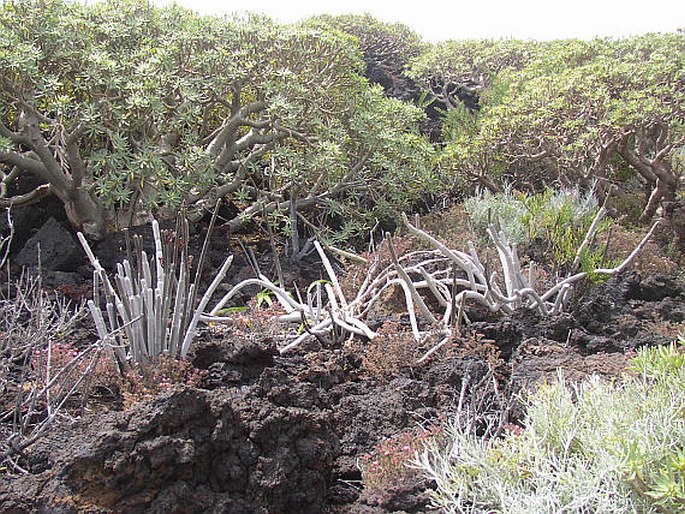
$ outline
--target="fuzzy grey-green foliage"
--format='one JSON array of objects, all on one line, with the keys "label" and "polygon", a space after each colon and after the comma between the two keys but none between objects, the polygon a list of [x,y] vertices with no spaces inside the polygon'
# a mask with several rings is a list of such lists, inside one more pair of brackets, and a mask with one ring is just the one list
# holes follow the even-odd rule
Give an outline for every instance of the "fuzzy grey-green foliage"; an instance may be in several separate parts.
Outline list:
[{"label": "fuzzy grey-green foliage", "polygon": [[506,236],[510,242],[517,244],[529,244],[534,238],[548,236],[551,228],[557,225],[576,224],[578,233],[584,233],[599,209],[598,202],[591,193],[584,193],[576,189],[547,190],[543,193],[534,195],[516,192],[511,186],[507,186],[501,192],[493,193],[488,190],[484,190],[464,202],[464,206],[475,227],[484,233],[490,223],[495,224]]},{"label": "fuzzy grey-green foliage", "polygon": [[685,359],[675,344],[667,348],[642,350],[634,361],[635,374],[612,383],[593,376],[579,384],[567,384],[562,377],[554,383],[542,385],[527,398],[527,416],[521,433],[509,432],[503,437],[485,440],[468,433],[455,425],[449,426],[447,447],[435,444],[419,457],[419,464],[438,485],[433,497],[436,505],[448,513],[576,513],[683,512],[685,506]]}]

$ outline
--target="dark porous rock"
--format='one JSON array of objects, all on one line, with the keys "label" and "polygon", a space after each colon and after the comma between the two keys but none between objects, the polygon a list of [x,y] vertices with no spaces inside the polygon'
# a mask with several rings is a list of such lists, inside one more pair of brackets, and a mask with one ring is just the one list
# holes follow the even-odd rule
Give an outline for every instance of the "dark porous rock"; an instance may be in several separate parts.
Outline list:
[{"label": "dark porous rock", "polygon": [[[66,215],[62,202],[54,196],[50,196],[42,199],[38,204],[23,206],[13,206],[10,210],[10,217],[14,230],[11,243],[11,252],[14,255],[22,249],[26,243],[43,225],[48,219],[53,218],[68,227]],[[9,231],[7,219],[7,215],[4,211],[0,216],[0,232],[6,235]],[[26,188],[26,193],[30,190]]]},{"label": "dark porous rock", "polygon": [[574,327],[571,339],[585,355],[600,352],[624,352],[638,346],[660,344],[668,340],[654,330],[655,326],[681,323],[685,317],[685,284],[673,277],[657,274],[642,278],[634,272],[626,272],[612,278],[603,284],[596,286],[577,298],[571,306]]},{"label": "dark porous rock", "polygon": [[682,283],[680,283],[670,276],[662,274],[654,274],[646,277],[641,281],[638,289],[633,297],[635,299],[649,301],[659,301],[669,297],[685,297],[685,290]]},{"label": "dark porous rock", "polygon": [[572,346],[541,338],[530,338],[521,343],[512,357],[512,366],[511,383],[514,390],[529,389],[534,383],[555,381],[560,374],[570,381],[578,381],[590,375],[595,374],[611,377],[619,375],[625,368],[628,358],[624,353],[610,352],[605,353],[601,351],[591,355],[584,355],[580,353]]},{"label": "dark porous rock", "polygon": [[[519,318],[515,316],[511,316],[493,322],[487,321],[480,321],[472,323],[472,328],[474,332],[482,335],[485,339],[493,341],[501,353],[503,359],[508,359],[521,339],[524,329],[524,325]],[[529,314],[525,313],[526,317]]]},{"label": "dark porous rock", "polygon": [[483,321],[474,322],[472,327],[475,332],[481,334],[487,340],[492,340],[500,352],[501,358],[508,361],[522,340],[532,337],[542,337],[557,342],[565,342],[569,339],[572,329],[575,325],[575,320],[570,314],[564,313],[548,316],[542,316],[538,313],[530,309],[520,309],[512,314],[499,320],[487,322]]},{"label": "dark porous rock", "polygon": [[40,265],[41,269],[47,271],[71,271],[86,259],[84,253],[74,236],[62,225],[53,218],[49,218],[43,225],[25,244],[13,261],[17,265],[29,268],[36,268]]},{"label": "dark porous rock", "polygon": [[325,493],[338,444],[327,414],[298,408],[279,407],[260,397],[257,389],[247,391],[238,397],[227,389],[212,392],[186,388],[171,391],[122,413],[113,413],[85,422],[79,431],[66,430],[52,434],[50,444],[57,450],[50,470],[38,475],[17,478],[12,482],[13,495],[0,496],[0,512],[27,507],[27,511],[56,512],[59,506],[72,506],[66,512],[206,512],[265,513],[289,512],[322,513]]},{"label": "dark porous rock", "polygon": [[685,300],[682,295],[676,298],[667,297],[663,299],[657,307],[656,313],[661,319],[668,320],[674,323],[681,323],[685,321]]},{"label": "dark porous rock", "polygon": [[234,385],[251,383],[258,378],[264,369],[274,365],[274,357],[279,353],[275,342],[272,338],[250,337],[225,337],[207,342],[200,342],[193,347],[189,358],[195,367],[209,372],[207,383],[208,387],[214,388],[224,385]]},{"label": "dark porous rock", "polygon": [[[631,346],[625,344],[625,340],[621,337],[610,337],[588,333],[581,329],[573,331],[569,341],[573,346],[573,350],[578,352],[583,355],[591,355],[597,353],[625,353]],[[634,338],[638,333],[638,329],[636,325],[634,327],[627,329],[627,333],[632,335],[628,336]]]},{"label": "dark porous rock", "polygon": [[341,454],[337,461],[336,472],[349,480],[359,476],[358,457],[373,450],[377,443],[383,439],[394,436],[401,430],[412,427],[435,416],[434,411],[430,407],[436,404],[434,392],[427,382],[402,377],[393,380],[386,385],[373,387],[363,383],[347,383],[333,389],[329,398],[336,403],[335,412],[336,426],[340,431]]},{"label": "dark porous rock", "polygon": [[606,333],[609,322],[631,310],[630,299],[638,298],[641,284],[639,276],[631,271],[611,278],[605,283],[592,288],[585,294],[576,299],[571,307],[577,323],[588,331],[598,333]]}]

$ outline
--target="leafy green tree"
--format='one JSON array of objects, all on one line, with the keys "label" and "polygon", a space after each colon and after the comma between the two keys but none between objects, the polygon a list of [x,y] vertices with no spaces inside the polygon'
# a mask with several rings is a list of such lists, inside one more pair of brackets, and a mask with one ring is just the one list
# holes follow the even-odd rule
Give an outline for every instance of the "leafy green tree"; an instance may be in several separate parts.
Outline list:
[{"label": "leafy green tree", "polygon": [[[570,40],[521,45],[531,51],[508,56],[505,52],[498,61],[487,45],[476,45],[460,58],[453,58],[445,64],[452,80],[467,81],[484,74],[481,111],[468,118],[463,113],[449,117],[444,134],[446,149],[441,158],[443,168],[494,188],[504,178],[519,187],[526,187],[531,175],[541,175],[547,183],[576,184],[624,197],[635,182],[646,192],[639,217],[643,222],[652,218],[659,206],[676,198],[681,179],[678,156],[685,141],[685,128],[682,123],[685,106],[685,34],[658,34],[618,40],[600,39],[589,42]],[[438,55],[432,55],[433,68],[426,66],[426,55],[415,62],[414,69],[426,76],[440,73]]]},{"label": "leafy green tree", "polygon": [[433,108],[442,114],[439,140],[443,143],[438,162],[449,191],[471,191],[476,187],[486,187],[494,191],[500,191],[500,178],[507,164],[495,150],[493,140],[481,131],[481,120],[488,118],[488,110],[502,102],[507,85],[499,77],[505,70],[520,70],[532,60],[539,50],[540,43],[505,39],[507,40],[480,40],[446,41],[433,45],[409,63],[407,74],[421,86]]},{"label": "leafy green tree", "polygon": [[466,100],[471,110],[478,107],[478,97],[483,90],[490,87],[501,71],[508,69],[521,69],[533,58],[539,47],[539,43],[509,39],[501,40],[479,40],[445,41],[434,45],[411,61],[408,74],[427,91],[447,110],[460,109]]},{"label": "leafy green tree", "polygon": [[[361,76],[363,64],[356,40],[345,33],[312,25],[280,26],[263,17],[227,18],[201,16],[177,6],[159,9],[146,2],[113,0],[88,6],[56,0],[5,2],[0,9],[0,174],[3,203],[27,203],[52,192],[64,202],[71,224],[96,238],[104,234],[110,223],[127,224],[145,219],[147,213],[170,214],[183,202],[197,216],[212,208],[218,198],[227,197],[239,213],[229,224],[236,229],[249,219],[266,214],[291,226],[308,213],[314,225],[334,208],[357,215],[356,204],[396,211],[406,208],[431,181],[431,148],[417,133],[421,111],[386,99]],[[15,180],[26,173],[42,180],[40,187],[20,197],[12,195]],[[401,175],[407,190],[385,187]]]},{"label": "leafy green tree", "polygon": [[362,15],[349,14],[336,16],[323,15],[312,18],[310,22],[316,24],[325,24],[351,35],[358,39],[366,66],[366,75],[372,82],[380,84],[389,96],[407,101],[415,100],[414,96],[418,96],[418,86],[404,73],[410,61],[423,53],[428,46],[415,31],[406,25],[399,23],[388,23],[380,21],[368,14]]},{"label": "leafy green tree", "polygon": [[500,104],[486,130],[494,130],[510,162],[520,168],[536,162],[544,162],[548,168],[556,171],[562,180],[578,181],[588,186],[595,181],[605,191],[614,185],[619,195],[623,193],[626,179],[632,177],[640,181],[648,194],[640,217],[642,221],[649,220],[663,201],[674,201],[679,184],[679,171],[674,165],[675,153],[685,141],[682,119],[685,112],[685,35],[667,34],[620,40],[597,40],[589,43],[567,42],[550,45],[540,59],[522,72],[515,83],[518,88],[510,102]]}]

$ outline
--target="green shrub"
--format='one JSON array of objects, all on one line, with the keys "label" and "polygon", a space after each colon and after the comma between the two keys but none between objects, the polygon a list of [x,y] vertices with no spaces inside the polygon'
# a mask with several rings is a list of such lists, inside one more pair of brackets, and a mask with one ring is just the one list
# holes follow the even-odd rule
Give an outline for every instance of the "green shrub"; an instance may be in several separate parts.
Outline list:
[{"label": "green shrub", "polygon": [[[418,131],[425,114],[414,105],[387,98],[380,87],[371,85],[362,76],[364,67],[358,39],[322,23],[279,25],[262,16],[203,16],[177,5],[158,7],[151,1],[117,0],[89,3],[59,0],[0,2],[0,170],[10,193],[25,175],[39,178],[37,187],[26,195],[7,195],[3,202],[18,205],[52,193],[62,202],[72,226],[90,237],[103,237],[110,228],[141,224],[153,213],[158,219],[171,218],[182,204],[194,221],[212,210],[218,198],[226,198],[238,212],[227,221],[229,230],[238,230],[255,217],[287,232],[299,224],[333,232],[350,220],[338,238],[367,233],[377,220],[393,219],[428,198],[436,180],[431,166],[435,149]],[[407,50],[419,43],[405,29],[388,29],[388,43],[406,41]]]},{"label": "green shrub", "polygon": [[[475,227],[484,233],[489,223],[494,223],[506,236],[510,242],[520,245],[540,244],[545,255],[554,265],[565,266],[574,262],[577,252],[600,208],[596,199],[591,193],[583,193],[576,189],[547,190],[542,193],[531,195],[519,192],[507,187],[502,192],[492,193],[487,190],[465,201],[464,206]],[[585,272],[602,266],[602,257],[605,249],[601,246],[593,249],[588,247],[581,253],[580,268]],[[597,233],[605,232],[610,224],[610,220],[604,220]]]},{"label": "green shrub", "polygon": [[475,196],[468,199],[464,202],[464,207],[475,228],[484,234],[489,224],[494,223],[503,231],[511,243],[519,244],[528,244],[531,240],[528,222],[524,221],[527,214],[525,203],[520,200],[520,194],[506,186],[502,192],[494,193],[485,189]]},{"label": "green shrub", "polygon": [[683,338],[678,345],[641,350],[632,363],[633,373],[616,382],[607,382],[593,376],[580,384],[567,384],[562,379],[552,384],[544,384],[527,398],[527,414],[522,430],[507,432],[503,437],[486,440],[472,435],[452,424],[448,430],[449,445],[445,448],[434,444],[419,457],[420,466],[438,483],[433,499],[445,512],[570,513],[682,512],[685,507],[685,357],[682,352]]},{"label": "green shrub", "polygon": [[[618,39],[608,38],[585,41],[569,39],[542,43],[516,40],[446,42],[434,45],[410,62],[406,73],[450,111],[465,103],[473,114],[465,119],[450,113],[446,116],[442,139],[444,146],[438,161],[443,174],[459,183],[491,187],[509,180],[519,189],[536,190],[541,183],[590,184],[595,180],[601,196],[620,197],[619,211],[626,214],[624,196],[640,197],[629,209],[643,224],[654,218],[660,205],[674,200],[682,186],[679,169],[685,108],[684,61],[672,57],[682,55],[685,49],[685,33],[675,32]],[[660,180],[655,181],[653,170],[658,168]]]}]

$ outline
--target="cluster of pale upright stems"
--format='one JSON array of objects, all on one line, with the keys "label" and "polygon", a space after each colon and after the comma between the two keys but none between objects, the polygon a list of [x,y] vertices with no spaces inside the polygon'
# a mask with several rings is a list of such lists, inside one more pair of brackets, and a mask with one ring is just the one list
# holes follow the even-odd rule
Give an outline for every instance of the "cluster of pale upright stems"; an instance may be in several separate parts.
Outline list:
[{"label": "cluster of pale upright stems", "polygon": [[[486,231],[499,257],[499,272],[490,270],[479,259],[475,246],[469,241],[467,252],[449,248],[404,216],[404,223],[409,233],[426,243],[432,249],[413,251],[398,258],[391,236],[386,237],[391,259],[390,265],[382,265],[377,252],[353,299],[347,297],[323,247],[315,241],[314,246],[322,261],[328,279],[312,282],[304,296],[297,290],[293,295],[261,273],[232,287],[208,312],[207,307],[231,265],[232,255],[227,258],[196,306],[198,280],[190,281],[186,256],[166,263],[159,226],[153,221],[156,253],[149,263],[144,251],[139,255],[137,271],[126,261],[117,266],[113,285],[81,233],[79,238],[95,270],[95,294],[89,305],[101,339],[113,342],[119,362],[136,361],[163,353],[185,357],[196,335],[199,322],[232,322],[232,316],[223,316],[227,303],[244,289],[258,287],[271,293],[285,312],[276,316],[278,321],[293,329],[279,349],[285,354],[311,337],[327,340],[359,336],[372,340],[378,335],[366,323],[376,305],[397,287],[402,291],[413,336],[417,343],[430,348],[420,360],[425,359],[450,340],[468,318],[465,309],[466,301],[476,302],[496,313],[509,314],[518,309],[533,309],[544,317],[562,312],[567,304],[574,284],[590,274],[614,275],[628,268],[650,239],[659,223],[655,222],[632,253],[617,267],[572,273],[544,291],[539,291],[533,262],[522,268],[515,246],[492,223]],[[577,252],[573,267],[577,269],[583,252],[593,239],[605,212],[603,207],[597,214]]]}]

